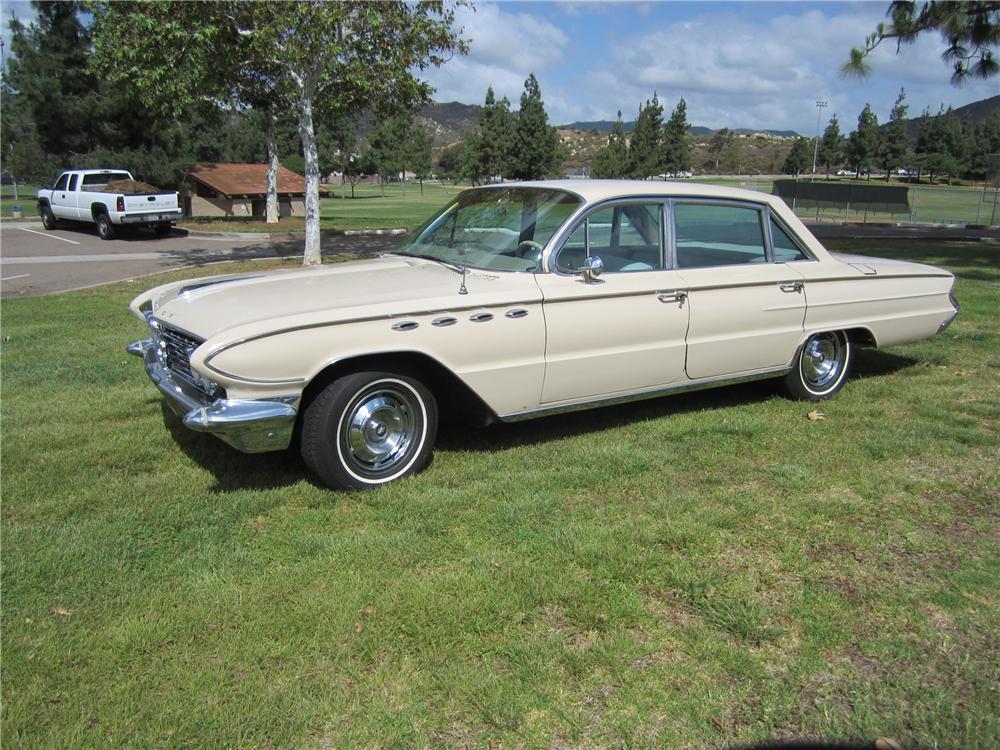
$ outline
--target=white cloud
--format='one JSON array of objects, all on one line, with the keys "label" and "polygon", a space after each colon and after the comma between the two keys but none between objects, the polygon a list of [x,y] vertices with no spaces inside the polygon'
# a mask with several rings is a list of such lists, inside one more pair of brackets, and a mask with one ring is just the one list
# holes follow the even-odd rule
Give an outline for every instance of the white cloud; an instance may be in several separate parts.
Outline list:
[{"label": "white cloud", "polygon": [[532,14],[507,12],[500,5],[480,4],[473,8],[460,8],[456,14],[456,23],[463,28],[463,35],[470,43],[470,55],[456,57],[440,68],[424,72],[425,76],[436,89],[434,97],[438,102],[456,100],[468,103],[482,103],[487,87],[493,87],[497,97],[508,96],[516,107],[525,80],[532,71],[537,75],[563,62],[569,40],[565,33],[552,23]]},{"label": "white cloud", "polygon": [[760,19],[757,5],[708,4],[699,16],[674,23],[656,23],[655,17],[636,22],[644,31],[617,38],[608,32],[604,63],[587,60],[572,85],[559,90],[542,90],[553,122],[612,118],[620,107],[630,120],[641,103],[657,92],[667,115],[682,95],[688,102],[688,120],[697,125],[787,129],[810,135],[816,130],[816,99],[826,99],[830,105],[823,113],[823,124],[835,111],[845,132],[855,126],[857,115],[868,101],[884,122],[900,88],[905,87],[911,116],[919,115],[926,105],[935,111],[941,101],[958,105],[997,94],[995,82],[975,82],[959,90],[949,84],[951,71],[939,58],[945,44],[934,35],[924,35],[896,55],[895,45],[887,41],[870,56],[874,74],[861,81],[841,78],[838,73],[851,48],[859,45],[883,17],[884,7],[863,2],[839,6],[833,12],[811,9]]}]

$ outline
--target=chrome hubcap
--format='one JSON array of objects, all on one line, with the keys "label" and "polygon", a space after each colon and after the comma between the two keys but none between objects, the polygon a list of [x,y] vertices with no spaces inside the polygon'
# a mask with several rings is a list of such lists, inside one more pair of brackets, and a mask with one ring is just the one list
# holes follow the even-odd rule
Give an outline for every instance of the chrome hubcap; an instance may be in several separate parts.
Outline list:
[{"label": "chrome hubcap", "polygon": [[346,458],[354,470],[364,474],[381,474],[394,468],[408,456],[413,440],[415,421],[414,412],[409,395],[393,387],[379,387],[360,394],[353,403],[344,422],[342,437]]},{"label": "chrome hubcap", "polygon": [[806,384],[813,388],[822,388],[835,381],[841,370],[843,355],[843,348],[840,337],[831,333],[825,333],[814,336],[806,343],[801,360],[801,371]]}]

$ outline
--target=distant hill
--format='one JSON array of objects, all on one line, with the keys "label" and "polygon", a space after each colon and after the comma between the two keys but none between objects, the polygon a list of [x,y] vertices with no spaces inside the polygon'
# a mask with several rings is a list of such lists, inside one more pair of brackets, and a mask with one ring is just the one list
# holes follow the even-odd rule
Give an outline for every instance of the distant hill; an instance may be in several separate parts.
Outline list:
[{"label": "distant hill", "polygon": [[[992,114],[1000,109],[1000,95],[977,101],[954,109],[953,112],[961,119],[975,124],[989,118]],[[909,118],[907,122],[907,132],[912,139],[917,137],[924,119],[923,115],[913,118]],[[937,111],[933,110],[929,112],[931,116],[937,115]],[[887,127],[888,123],[883,123],[879,129]]]},{"label": "distant hill", "polygon": [[[568,124],[557,126],[561,129],[572,130],[590,130],[605,133],[610,133],[615,121],[579,121]],[[799,133],[789,130],[758,130],[743,128],[737,128],[733,130],[739,134],[746,135],[757,133],[779,137],[797,137]],[[703,126],[691,126],[688,132],[697,136],[711,135],[717,131]],[[625,132],[630,132],[634,127],[634,121],[623,122]]]},{"label": "distant hill", "polygon": [[432,145],[436,148],[441,148],[463,140],[476,129],[476,122],[482,107],[478,105],[470,105],[457,102],[442,103],[432,102],[421,109],[418,113],[416,119],[428,131],[432,139]]}]

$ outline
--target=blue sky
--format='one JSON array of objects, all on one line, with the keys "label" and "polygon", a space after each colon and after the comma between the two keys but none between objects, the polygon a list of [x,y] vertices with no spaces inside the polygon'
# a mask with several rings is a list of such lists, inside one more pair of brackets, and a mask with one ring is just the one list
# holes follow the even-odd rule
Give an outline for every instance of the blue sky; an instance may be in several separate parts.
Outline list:
[{"label": "blue sky", "polygon": [[858,114],[868,101],[884,122],[901,87],[905,88],[911,116],[919,115],[926,106],[935,112],[941,104],[956,106],[1000,94],[1000,81],[978,81],[957,89],[949,84],[951,69],[939,59],[945,45],[937,35],[926,36],[895,55],[895,45],[884,43],[871,57],[874,75],[862,81],[842,79],[837,73],[852,46],[858,46],[884,17],[889,2],[743,2],[503,2],[481,4],[459,11],[459,20],[471,45],[470,53],[426,74],[436,88],[435,100],[481,103],[488,85],[517,105],[524,80],[532,70],[538,76],[551,122],[560,124],[576,120],[614,119],[618,108],[631,120],[641,102],[657,93],[668,113],[682,95],[686,99],[689,122],[701,126],[791,129],[810,136],[816,130],[816,99],[829,101],[823,121],[836,112],[845,132],[855,127]]},{"label": "blue sky", "polygon": [[[896,55],[894,45],[886,43],[870,57],[875,73],[863,81],[841,79],[837,73],[852,46],[858,46],[885,16],[885,2],[519,2],[477,3],[474,8],[459,8],[458,21],[471,45],[470,53],[423,74],[436,87],[435,100],[482,103],[488,85],[517,105],[525,78],[532,71],[538,76],[551,123],[560,124],[576,120],[614,119],[618,108],[631,120],[642,102],[657,92],[668,113],[682,95],[687,100],[689,121],[697,126],[789,129],[811,136],[816,128],[816,99],[829,101],[822,122],[835,112],[845,133],[854,128],[863,105],[870,101],[881,122],[886,120],[899,89],[905,87],[911,117],[944,104],[956,106],[1000,94],[1000,80],[978,81],[957,89],[949,84],[950,68],[939,60],[945,45],[936,35],[925,36]],[[27,22],[34,14],[27,2],[2,2],[3,38],[9,44],[7,22],[12,12]]]}]

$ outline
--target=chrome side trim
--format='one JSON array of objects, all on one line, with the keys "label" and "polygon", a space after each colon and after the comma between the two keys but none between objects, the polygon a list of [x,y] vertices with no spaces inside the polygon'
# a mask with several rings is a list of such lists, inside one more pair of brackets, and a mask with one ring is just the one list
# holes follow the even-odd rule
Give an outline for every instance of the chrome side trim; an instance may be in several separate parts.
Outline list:
[{"label": "chrome side trim", "polygon": [[[303,330],[377,321],[386,321],[400,316],[395,314],[383,314],[336,321],[331,321],[293,326],[234,340],[214,350],[206,356],[205,363],[213,370],[228,377],[233,377],[211,366],[211,360],[223,352],[240,345],[282,334]],[[511,305],[538,305],[544,302],[540,294],[538,298],[530,299],[509,301],[502,304],[490,305],[488,307],[507,307]],[[436,314],[442,310],[439,306],[435,309],[428,309],[401,313],[409,316],[417,317]],[[463,312],[473,310],[482,310],[483,304],[454,307],[452,312]],[[250,382],[298,382],[296,381],[246,381]]]},{"label": "chrome side trim", "polygon": [[586,399],[580,399],[552,405],[543,405],[538,408],[498,415],[502,422],[516,422],[534,418],[598,407],[617,405],[629,402],[741,383],[780,377],[788,373],[792,368],[787,366],[737,375],[725,376],[682,382],[654,388]]}]

